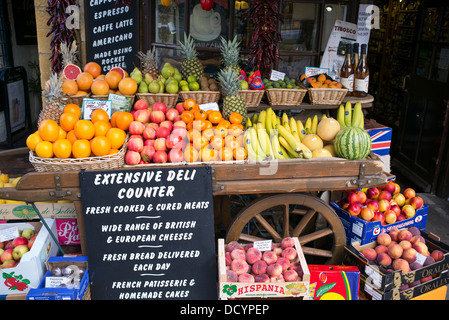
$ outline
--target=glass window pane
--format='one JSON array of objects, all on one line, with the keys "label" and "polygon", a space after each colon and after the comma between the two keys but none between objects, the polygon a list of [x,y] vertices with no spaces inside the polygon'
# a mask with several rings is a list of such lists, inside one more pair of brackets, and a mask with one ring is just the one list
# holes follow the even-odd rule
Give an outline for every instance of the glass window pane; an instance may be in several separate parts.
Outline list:
[{"label": "glass window pane", "polygon": [[347,21],[348,17],[349,6],[345,5],[333,4],[326,4],[325,7],[324,14],[323,31],[321,45],[321,50],[324,51],[326,47],[328,40],[334,26],[336,20]]},{"label": "glass window pane", "polygon": [[160,43],[169,44],[177,44],[177,42],[184,33],[184,5],[178,5],[176,1],[172,1],[168,7],[164,6],[160,2],[156,5],[155,32],[155,36],[156,42]]},{"label": "glass window pane", "polygon": [[197,44],[197,47],[213,47],[220,48],[220,37],[228,38],[229,14],[228,1],[215,1],[211,10],[207,11],[201,8],[200,0],[192,0],[190,3],[190,8],[189,12],[190,16],[190,34]]},{"label": "glass window pane", "polygon": [[284,22],[281,26],[282,41],[280,45],[280,51],[298,51],[302,52],[307,51],[318,51],[318,33],[319,29],[318,24],[320,20],[320,9],[321,5],[308,3],[295,3],[288,1],[284,1],[281,9],[282,11]]},{"label": "glass window pane", "polygon": [[242,18],[242,12],[245,10],[239,9],[234,11],[234,26],[233,31],[234,35],[239,37],[241,43],[240,48],[244,50],[244,49],[248,49],[250,43],[253,30],[253,25],[250,21],[250,19],[246,19]]},{"label": "glass window pane", "polygon": [[279,60],[278,67],[278,71],[285,73],[287,77],[299,79],[300,75],[305,73],[305,67],[310,66],[315,66],[317,62],[315,56],[308,56],[304,57],[300,56],[282,56]]}]

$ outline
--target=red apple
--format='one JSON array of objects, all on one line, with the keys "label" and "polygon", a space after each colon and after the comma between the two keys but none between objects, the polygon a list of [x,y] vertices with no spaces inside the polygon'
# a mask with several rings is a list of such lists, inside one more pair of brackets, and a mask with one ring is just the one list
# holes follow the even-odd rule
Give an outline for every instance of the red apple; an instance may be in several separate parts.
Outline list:
[{"label": "red apple", "polygon": [[8,248],[7,250],[6,248],[0,257],[0,261],[3,263],[8,260],[13,260],[13,254],[12,256],[13,250],[13,248]]},{"label": "red apple", "polygon": [[156,133],[156,137],[159,138],[165,138],[170,135],[170,129],[164,126],[160,126],[157,130]]},{"label": "red apple", "polygon": [[185,139],[187,136],[188,132],[186,128],[178,127],[174,127],[171,133],[172,134],[178,136],[179,136],[183,139]]},{"label": "red apple", "polygon": [[134,114],[134,120],[142,123],[146,123],[150,121],[150,117],[151,113],[148,109],[142,109],[140,110],[136,110],[136,112]]},{"label": "red apple", "polygon": [[140,163],[141,157],[139,152],[133,151],[128,150],[125,156],[125,160],[126,164],[131,165],[136,165]]},{"label": "red apple", "polygon": [[390,209],[391,207],[389,200],[386,200],[384,199],[379,201],[379,210],[380,212],[384,212],[384,213]]},{"label": "red apple", "polygon": [[378,188],[374,187],[367,189],[367,197],[370,199],[377,200],[378,197],[380,192]]},{"label": "red apple", "polygon": [[384,187],[383,190],[387,191],[391,194],[393,195],[396,190],[396,187],[394,182],[393,181],[389,181]]},{"label": "red apple", "polygon": [[171,108],[167,109],[167,110],[165,114],[166,114],[166,118],[171,121],[175,121],[174,120],[178,115],[179,117],[179,111],[175,108]]},{"label": "red apple", "polygon": [[142,151],[143,147],[143,139],[140,135],[128,140],[128,150],[130,151],[134,151],[139,153]]},{"label": "red apple", "polygon": [[410,188],[406,188],[403,193],[403,195],[404,195],[406,199],[410,199],[416,196],[416,193],[414,189]]},{"label": "red apple", "polygon": [[28,243],[28,247],[31,251],[32,246],[33,246],[35,241],[37,237],[37,234],[34,235],[34,236],[29,239]]},{"label": "red apple", "polygon": [[159,124],[164,121],[165,121],[165,115],[162,111],[158,110],[152,110],[150,118],[151,122]]},{"label": "red apple", "polygon": [[167,153],[164,151],[159,151],[161,150],[157,151],[156,151],[153,156],[153,162],[156,163],[166,163],[168,159]]},{"label": "red apple", "polygon": [[363,207],[360,212],[360,217],[363,219],[367,221],[371,221],[372,220],[374,216],[374,212],[371,208],[367,207]]},{"label": "red apple", "polygon": [[392,195],[389,191],[383,190],[381,191],[380,192],[380,193],[378,197],[378,200],[386,200],[390,201],[392,199]]},{"label": "red apple", "polygon": [[150,146],[154,147],[154,145],[155,139],[148,139],[144,140],[144,147],[146,146]]},{"label": "red apple", "polygon": [[157,128],[156,130],[153,126],[147,125],[144,129],[142,135],[145,140],[151,139],[155,139],[156,138]]},{"label": "red apple", "polygon": [[[156,151],[161,151],[166,152],[167,150],[166,143],[166,139],[164,138],[157,138],[154,143],[154,147]],[[154,159],[154,156],[153,157]]]},{"label": "red apple", "polygon": [[367,199],[367,197],[365,193],[366,192],[364,192],[360,190],[356,192],[356,196],[357,196],[359,202],[363,204],[364,204]]},{"label": "red apple", "polygon": [[356,192],[353,191],[349,193],[347,197],[347,200],[349,204],[353,204],[359,201],[358,197]]},{"label": "red apple", "polygon": [[16,247],[20,245],[27,245],[28,241],[28,239],[22,236],[18,237],[17,237],[13,239],[12,243],[14,247]]},{"label": "red apple", "polygon": [[173,127],[176,128],[183,128],[185,129],[187,125],[184,121],[174,121],[173,123]]},{"label": "red apple", "polygon": [[165,114],[167,110],[167,108],[165,104],[161,102],[156,102],[151,106],[153,107],[153,111],[161,111]]},{"label": "red apple", "polygon": [[385,221],[388,225],[389,224],[395,223],[397,219],[396,214],[395,212],[391,210],[387,210],[384,214],[385,217]]},{"label": "red apple", "polygon": [[416,210],[417,210],[423,207],[424,203],[423,199],[419,196],[415,196],[410,199],[410,205]]},{"label": "red apple", "polygon": [[148,109],[148,104],[145,100],[141,99],[140,99],[135,102],[133,108],[134,106],[134,110],[139,110]]},{"label": "red apple", "polygon": [[361,210],[361,209],[360,205],[356,203],[353,203],[349,205],[347,210],[351,216],[358,216],[360,214]]},{"label": "red apple", "polygon": [[155,150],[153,146],[144,146],[142,152],[141,151],[141,156],[142,160],[146,162],[150,162],[152,159],[155,152]]},{"label": "red apple", "polygon": [[184,161],[182,148],[174,148],[170,150],[168,154],[168,161],[174,163],[180,162]]},{"label": "red apple", "polygon": [[153,128],[156,130],[159,128],[159,124],[158,123],[150,122],[145,125]]},{"label": "red apple", "polygon": [[135,120],[130,123],[128,130],[131,135],[141,135],[143,132],[145,128],[145,126],[142,122],[138,121]]},{"label": "red apple", "polygon": [[366,203],[367,207],[371,208],[374,212],[379,211],[379,202],[377,200],[369,199],[368,199]]},{"label": "red apple", "polygon": [[184,103],[180,102],[181,103],[177,103],[175,107],[178,111],[180,115],[181,114],[185,111],[184,107]]},{"label": "red apple", "polygon": [[183,144],[183,140],[181,136],[177,136],[173,134],[170,134],[166,139],[166,146],[168,149],[177,148],[182,148]]},{"label": "red apple", "polygon": [[162,122],[158,125],[161,127],[165,127],[169,129],[170,131],[171,132],[173,128],[173,122],[169,120],[166,120]]}]

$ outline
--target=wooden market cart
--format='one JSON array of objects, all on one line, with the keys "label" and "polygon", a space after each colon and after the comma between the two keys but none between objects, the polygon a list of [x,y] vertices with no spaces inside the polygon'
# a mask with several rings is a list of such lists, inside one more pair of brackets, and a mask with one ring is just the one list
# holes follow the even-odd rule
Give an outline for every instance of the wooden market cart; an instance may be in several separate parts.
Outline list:
[{"label": "wooden market cart", "polygon": [[[248,161],[181,164],[160,164],[133,166],[125,166],[123,170],[175,166],[203,165],[211,167],[215,219],[221,219],[226,227],[226,243],[234,240],[249,242],[268,238],[278,242],[286,236],[298,237],[305,255],[309,256],[308,261],[315,261],[309,258],[317,258],[319,263],[336,264],[341,261],[346,241],[345,231],[339,218],[327,202],[320,198],[319,193],[325,191],[342,191],[384,185],[390,177],[384,170],[384,164],[378,157],[371,153],[365,160],[348,160],[337,158],[291,159],[260,163],[252,163]],[[0,188],[0,199],[24,201],[29,203],[60,200],[74,201],[77,214],[78,226],[81,238],[81,251],[86,254],[85,236],[79,177],[79,171],[66,171],[62,172],[32,172],[25,174],[14,188]],[[233,202],[237,201],[237,212],[235,216],[228,216]]]}]

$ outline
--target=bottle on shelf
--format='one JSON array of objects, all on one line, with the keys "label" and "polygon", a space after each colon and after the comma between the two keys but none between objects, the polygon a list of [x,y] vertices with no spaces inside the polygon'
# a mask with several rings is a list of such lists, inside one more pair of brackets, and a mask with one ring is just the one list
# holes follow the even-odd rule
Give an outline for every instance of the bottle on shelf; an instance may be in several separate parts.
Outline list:
[{"label": "bottle on shelf", "polygon": [[354,90],[354,96],[359,97],[363,97],[367,96],[368,92],[369,82],[369,70],[367,62],[367,45],[362,43],[361,48],[361,57],[358,65],[355,71]]},{"label": "bottle on shelf", "polygon": [[352,54],[352,45],[348,44],[346,46],[346,56],[340,71],[340,83],[341,83],[343,87],[348,89],[348,91],[347,95],[349,96],[353,95],[354,83],[354,68],[352,64],[351,58]]},{"label": "bottle on shelf", "polygon": [[354,69],[358,66],[359,60],[359,43],[355,43],[353,44],[352,53],[352,64]]}]

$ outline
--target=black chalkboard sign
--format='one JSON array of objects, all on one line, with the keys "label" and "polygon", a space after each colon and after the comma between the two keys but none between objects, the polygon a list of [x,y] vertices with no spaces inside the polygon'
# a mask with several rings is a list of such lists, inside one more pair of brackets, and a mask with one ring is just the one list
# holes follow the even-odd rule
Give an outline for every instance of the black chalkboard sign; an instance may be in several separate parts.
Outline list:
[{"label": "black chalkboard sign", "polygon": [[86,50],[88,62],[93,61],[99,63],[102,67],[103,73],[105,73],[113,67],[120,67],[129,73],[133,70],[135,65],[139,65],[136,55],[139,49],[139,18],[138,1],[132,1],[130,6],[122,4],[116,4],[116,0],[101,1],[95,0],[85,0],[85,8],[87,43]]},{"label": "black chalkboard sign", "polygon": [[147,300],[151,299],[168,300],[200,300],[217,299],[217,274],[214,231],[211,168],[207,166],[139,169],[108,171],[79,171],[86,245],[91,283],[92,300]]}]

